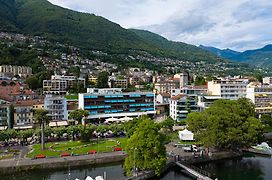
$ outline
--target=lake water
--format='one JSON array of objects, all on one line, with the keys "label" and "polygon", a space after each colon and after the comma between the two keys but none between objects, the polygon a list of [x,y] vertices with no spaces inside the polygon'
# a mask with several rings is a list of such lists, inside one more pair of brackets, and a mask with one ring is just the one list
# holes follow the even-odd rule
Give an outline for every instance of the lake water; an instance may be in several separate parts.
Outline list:
[{"label": "lake water", "polygon": [[[249,156],[245,157],[236,159],[220,161],[205,164],[197,165],[197,166],[210,172],[216,174],[219,180],[272,180],[272,159],[267,157],[255,157]],[[126,179],[123,173],[122,165],[118,164],[111,164],[107,165],[94,167],[83,167],[70,170],[71,174],[70,179],[73,180],[76,178],[83,180],[88,175],[94,178],[97,176],[103,176],[104,172],[106,172],[107,178],[109,180],[119,180]],[[26,172],[12,175],[13,176],[1,176],[0,180],[63,180],[68,179],[68,169],[63,170],[53,170],[31,171]],[[182,173],[179,168],[174,168],[167,172],[159,179],[164,180],[191,180],[192,178]]]}]

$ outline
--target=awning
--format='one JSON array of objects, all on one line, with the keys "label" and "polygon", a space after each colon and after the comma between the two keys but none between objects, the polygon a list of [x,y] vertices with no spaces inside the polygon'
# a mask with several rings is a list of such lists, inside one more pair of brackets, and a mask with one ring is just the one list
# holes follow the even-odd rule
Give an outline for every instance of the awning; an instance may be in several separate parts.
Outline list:
[{"label": "awning", "polygon": [[133,120],[133,118],[129,117],[122,117],[124,118],[120,118],[119,121],[127,122],[128,121]]},{"label": "awning", "polygon": [[50,127],[54,127],[63,126],[67,126],[68,124],[68,122],[66,121],[51,121],[49,124]]},{"label": "awning", "polygon": [[31,126],[15,126],[12,128],[17,129],[19,130],[20,129],[32,129],[34,127],[30,125]]},{"label": "awning", "polygon": [[120,120],[117,118],[111,117],[113,118],[110,118],[106,119],[106,122],[118,122]]}]

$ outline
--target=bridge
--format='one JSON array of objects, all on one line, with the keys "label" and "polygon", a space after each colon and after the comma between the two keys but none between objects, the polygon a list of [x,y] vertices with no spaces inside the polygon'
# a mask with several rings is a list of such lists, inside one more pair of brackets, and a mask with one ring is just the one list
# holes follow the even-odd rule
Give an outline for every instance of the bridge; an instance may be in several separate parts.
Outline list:
[{"label": "bridge", "polygon": [[208,172],[194,166],[190,164],[188,164],[184,161],[178,161],[177,160],[176,165],[187,171],[189,174],[194,176],[198,178],[196,179],[207,180],[214,180],[211,178],[211,174]]}]

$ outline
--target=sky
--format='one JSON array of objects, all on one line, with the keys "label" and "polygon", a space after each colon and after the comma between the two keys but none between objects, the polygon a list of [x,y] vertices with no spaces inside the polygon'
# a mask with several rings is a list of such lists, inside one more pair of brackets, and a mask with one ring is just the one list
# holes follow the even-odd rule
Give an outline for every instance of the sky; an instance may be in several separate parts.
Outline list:
[{"label": "sky", "polygon": [[161,35],[170,40],[185,42],[190,44],[212,46],[223,49],[228,48],[239,51],[259,48],[272,43],[272,0],[182,0],[48,0],[52,3],[67,8],[83,12],[92,13],[106,18],[120,25],[125,28],[134,28],[147,30]]}]

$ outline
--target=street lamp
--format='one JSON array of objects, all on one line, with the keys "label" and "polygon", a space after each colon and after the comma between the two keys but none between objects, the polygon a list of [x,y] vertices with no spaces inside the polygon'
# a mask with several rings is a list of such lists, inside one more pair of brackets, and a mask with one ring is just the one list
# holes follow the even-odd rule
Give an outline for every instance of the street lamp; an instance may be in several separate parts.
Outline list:
[{"label": "street lamp", "polygon": [[137,148],[134,148],[134,168],[133,169],[134,173],[132,174],[136,175],[137,178],[136,169],[136,152]]}]

